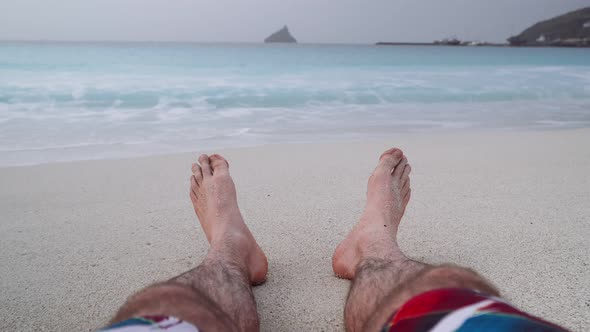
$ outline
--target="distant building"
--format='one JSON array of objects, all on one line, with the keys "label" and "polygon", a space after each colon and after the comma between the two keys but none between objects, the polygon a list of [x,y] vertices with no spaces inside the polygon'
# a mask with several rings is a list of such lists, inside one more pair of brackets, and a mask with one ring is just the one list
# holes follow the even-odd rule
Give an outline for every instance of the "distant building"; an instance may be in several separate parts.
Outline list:
[{"label": "distant building", "polygon": [[590,28],[590,21],[586,22],[583,24],[583,28]]},{"label": "distant building", "polygon": [[450,39],[448,38],[447,38],[440,40],[435,40],[433,43],[436,45],[458,46],[462,45],[462,42],[458,39],[454,37]]},{"label": "distant building", "polygon": [[542,34],[537,38],[536,42],[539,43],[545,43],[546,41],[546,39],[544,35]]}]

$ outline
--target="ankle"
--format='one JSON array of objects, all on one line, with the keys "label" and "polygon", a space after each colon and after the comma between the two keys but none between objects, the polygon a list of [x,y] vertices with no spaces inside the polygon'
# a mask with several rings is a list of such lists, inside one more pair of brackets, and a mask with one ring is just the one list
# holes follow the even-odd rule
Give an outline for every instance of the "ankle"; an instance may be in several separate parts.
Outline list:
[{"label": "ankle", "polygon": [[210,247],[208,255],[216,259],[224,261],[233,261],[246,264],[251,249],[246,236],[239,232],[226,231],[221,235],[211,240]]},{"label": "ankle", "polygon": [[203,262],[203,265],[218,265],[223,267],[237,272],[241,275],[247,280],[249,280],[249,271],[248,266],[247,259],[237,255],[233,252],[229,252],[226,248],[215,248],[212,246],[209,251]]},{"label": "ankle", "polygon": [[399,255],[392,255],[370,256],[363,257],[359,262],[356,267],[356,276],[360,275],[366,271],[370,274],[372,274],[376,271],[382,271],[391,270],[393,274],[397,275],[400,271],[400,268],[407,262],[411,262],[401,251]]},{"label": "ankle", "polygon": [[387,221],[386,219],[376,218],[373,214],[369,217],[362,216],[360,219],[360,229],[358,233],[359,241],[358,246],[370,246],[376,243],[389,243],[397,246],[397,241],[398,225]]},{"label": "ankle", "polygon": [[401,250],[394,239],[388,238],[384,238],[377,240],[373,237],[373,241],[361,246],[357,246],[358,263],[357,268],[366,262],[370,262],[374,263],[377,262],[384,265],[390,264],[397,265],[409,260]]},{"label": "ankle", "polygon": [[211,241],[211,245],[209,250],[208,257],[235,265],[245,269],[249,271],[256,268],[261,255],[265,259],[263,254],[253,238],[249,231],[229,229],[220,237]]}]

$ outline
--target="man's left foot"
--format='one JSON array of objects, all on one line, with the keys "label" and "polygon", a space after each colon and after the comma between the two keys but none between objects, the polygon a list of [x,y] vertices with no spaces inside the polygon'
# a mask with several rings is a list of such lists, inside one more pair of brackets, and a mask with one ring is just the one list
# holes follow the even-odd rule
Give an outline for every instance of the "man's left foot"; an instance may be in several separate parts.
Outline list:
[{"label": "man's left foot", "polygon": [[210,253],[219,253],[221,259],[226,259],[238,264],[247,270],[251,284],[256,285],[264,282],[267,274],[268,265],[266,256],[258,245],[243,219],[238,206],[235,185],[229,173],[229,164],[222,156],[215,154],[210,156],[204,155],[199,156],[199,164],[193,164],[191,180],[190,197],[201,225],[211,246]]},{"label": "man's left foot", "polygon": [[354,279],[358,265],[364,260],[368,258],[388,259],[393,260],[407,259],[397,245],[397,232],[411,193],[409,176],[411,169],[406,158],[401,150],[394,148],[384,152],[381,156],[377,165],[368,182],[367,191],[367,201],[365,210],[359,221],[348,235],[335,250],[332,261],[334,273],[343,279]]}]

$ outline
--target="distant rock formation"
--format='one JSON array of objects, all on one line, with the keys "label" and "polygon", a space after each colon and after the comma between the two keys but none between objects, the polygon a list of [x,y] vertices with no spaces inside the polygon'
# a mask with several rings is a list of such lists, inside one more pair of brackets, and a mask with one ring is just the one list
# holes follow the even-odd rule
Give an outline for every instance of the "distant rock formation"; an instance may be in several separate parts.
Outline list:
[{"label": "distant rock formation", "polygon": [[297,40],[291,35],[287,26],[284,26],[282,29],[274,33],[264,40],[265,43],[297,43]]},{"label": "distant rock formation", "polygon": [[522,45],[527,46],[590,46],[590,7],[584,8],[537,23],[525,30],[521,34],[509,38],[508,42],[512,45],[518,46]]}]

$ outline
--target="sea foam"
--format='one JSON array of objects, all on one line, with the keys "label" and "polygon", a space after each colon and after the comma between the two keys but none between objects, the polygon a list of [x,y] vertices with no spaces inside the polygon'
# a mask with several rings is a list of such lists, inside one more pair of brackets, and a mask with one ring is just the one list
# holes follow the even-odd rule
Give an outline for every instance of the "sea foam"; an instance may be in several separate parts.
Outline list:
[{"label": "sea foam", "polygon": [[555,129],[590,126],[590,59],[587,50],[569,49],[333,46],[200,45],[196,44],[64,44],[0,43],[0,166],[69,160],[120,157],[223,147],[285,142],[354,139],[398,132],[420,132],[438,130],[487,129]]}]

